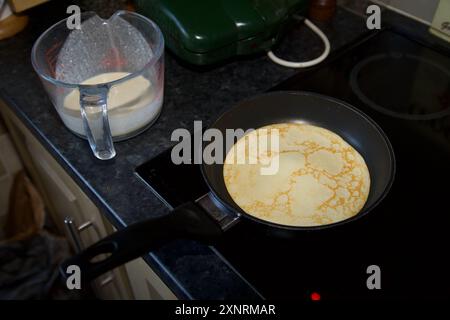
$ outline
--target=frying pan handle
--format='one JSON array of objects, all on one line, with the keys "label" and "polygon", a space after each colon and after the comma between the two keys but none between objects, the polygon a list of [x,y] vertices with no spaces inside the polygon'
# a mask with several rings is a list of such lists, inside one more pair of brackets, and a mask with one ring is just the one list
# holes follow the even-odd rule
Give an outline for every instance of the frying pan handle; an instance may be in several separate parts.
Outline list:
[{"label": "frying pan handle", "polygon": [[[193,203],[187,203],[176,208],[169,214],[154,219],[150,219],[130,226],[114,233],[94,244],[83,251],[64,262],[61,267],[61,272],[65,278],[71,275],[66,273],[69,266],[74,265],[80,267],[81,283],[87,283],[102,274],[158,248],[173,239],[182,238],[197,240],[204,242],[210,242],[222,234],[220,226],[204,211]],[[108,255],[99,261],[91,261],[96,257],[104,254]]]}]

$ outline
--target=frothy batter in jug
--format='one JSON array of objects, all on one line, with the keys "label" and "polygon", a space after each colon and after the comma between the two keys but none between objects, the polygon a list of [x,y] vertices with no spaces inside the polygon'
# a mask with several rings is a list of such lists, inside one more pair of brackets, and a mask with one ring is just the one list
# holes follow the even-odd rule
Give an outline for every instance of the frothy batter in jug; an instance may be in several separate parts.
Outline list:
[{"label": "frothy batter in jug", "polygon": [[[149,80],[142,76],[137,76],[119,83],[111,87],[108,93],[107,103],[108,109],[108,115],[111,131],[113,137],[120,137],[130,135],[151,123],[158,115],[162,106],[163,97],[162,90],[156,90]],[[80,107],[80,93],[78,89],[75,89],[64,97],[63,106],[60,110],[61,117],[67,127],[78,134],[84,136],[85,134],[82,122]],[[106,83],[121,79],[129,75],[129,73],[123,72],[112,72],[99,74],[84,81],[80,84],[89,85]]]}]

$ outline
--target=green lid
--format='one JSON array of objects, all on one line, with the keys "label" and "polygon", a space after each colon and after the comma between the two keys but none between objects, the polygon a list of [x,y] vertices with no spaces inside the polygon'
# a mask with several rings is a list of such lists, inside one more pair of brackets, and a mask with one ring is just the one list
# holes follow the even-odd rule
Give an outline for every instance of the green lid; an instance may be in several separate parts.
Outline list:
[{"label": "green lid", "polygon": [[137,3],[139,11],[157,23],[163,32],[168,47],[183,59],[196,64],[206,64],[216,62],[235,55],[247,54],[266,49],[272,46],[282,28],[290,19],[292,14],[306,7],[307,0],[172,0],[154,0],[150,1],[138,0]]}]

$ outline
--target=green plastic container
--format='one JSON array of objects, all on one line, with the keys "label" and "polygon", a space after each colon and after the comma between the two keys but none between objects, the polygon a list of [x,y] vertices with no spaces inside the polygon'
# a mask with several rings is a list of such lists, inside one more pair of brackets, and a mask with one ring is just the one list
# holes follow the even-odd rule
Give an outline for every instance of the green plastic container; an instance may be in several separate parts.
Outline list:
[{"label": "green plastic container", "polygon": [[272,47],[284,30],[292,21],[292,16],[297,13],[303,14],[306,10],[310,0],[150,0],[136,0],[138,12],[148,17],[158,24],[164,35],[167,47],[179,57],[187,62],[198,65],[206,65],[221,62],[234,56],[251,54],[266,50]]}]

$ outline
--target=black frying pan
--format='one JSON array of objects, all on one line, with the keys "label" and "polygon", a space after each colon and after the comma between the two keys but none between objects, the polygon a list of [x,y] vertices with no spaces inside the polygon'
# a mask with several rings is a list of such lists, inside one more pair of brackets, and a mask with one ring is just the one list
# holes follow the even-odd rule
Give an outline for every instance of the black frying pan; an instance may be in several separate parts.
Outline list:
[{"label": "black frying pan", "polygon": [[[130,226],[107,237],[65,262],[62,268],[65,272],[67,265],[76,265],[80,267],[83,281],[88,281],[114,268],[157,248],[168,241],[177,238],[187,238],[210,243],[241,218],[251,219],[256,223],[269,229],[269,234],[288,236],[307,230],[316,230],[345,224],[360,218],[369,212],[385,197],[393,182],[395,171],[395,161],[392,147],[387,137],[376,123],[360,111],[341,101],[317,94],[302,92],[272,92],[242,102],[219,118],[211,127],[216,128],[225,133],[225,129],[256,129],[270,124],[300,121],[328,129],[336,133],[349,143],[363,156],[369,169],[371,180],[370,193],[363,209],[355,216],[346,220],[329,225],[310,227],[299,227],[285,226],[262,220],[247,214],[232,200],[225,187],[222,164],[202,165],[202,174],[210,189],[210,193],[196,202],[184,204],[174,209],[170,214],[154,219],[150,219]],[[91,261],[102,254],[107,254],[103,260]]]}]

